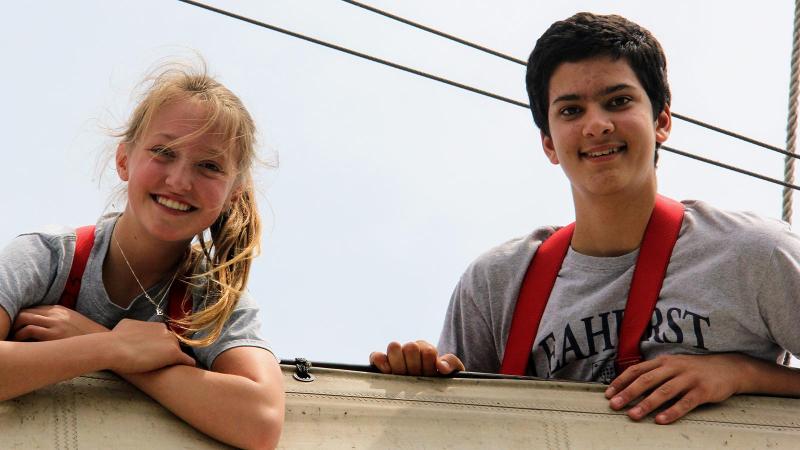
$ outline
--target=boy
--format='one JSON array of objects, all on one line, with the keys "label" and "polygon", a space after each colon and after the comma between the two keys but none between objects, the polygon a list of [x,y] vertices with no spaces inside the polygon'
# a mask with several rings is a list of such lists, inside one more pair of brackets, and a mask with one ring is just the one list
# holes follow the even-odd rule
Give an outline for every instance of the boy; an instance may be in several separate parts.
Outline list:
[{"label": "boy", "polygon": [[[388,344],[387,353],[371,353],[370,361],[384,373],[436,375],[459,370],[506,373],[511,329],[531,332],[532,345],[523,348],[523,373],[546,378],[561,378],[611,383],[606,392],[611,408],[620,410],[642,395],[646,396],[627,412],[636,421],[670,400],[676,403],[655,416],[656,423],[671,423],[702,403],[723,401],[737,392],[800,396],[800,373],[775,363],[783,348],[800,352],[800,312],[794,295],[800,291],[800,239],[779,222],[763,220],[750,214],[723,212],[699,201],[674,202],[657,196],[655,164],[658,148],[668,137],[671,129],[670,100],[665,57],[659,43],[648,31],[621,17],[580,13],[552,25],[537,42],[528,62],[526,84],[533,114],[547,159],[561,166],[570,182],[577,219],[570,235],[547,226],[488,251],[468,268],[453,293],[438,348],[423,341]],[[669,247],[663,259],[665,269],[655,279],[652,311],[647,308],[642,328],[634,337],[619,339],[629,314],[626,305],[643,303],[631,287],[637,266],[645,273],[659,260],[648,256],[638,261],[639,253],[650,255],[651,247]],[[566,244],[551,281],[536,275],[524,280],[541,244],[557,234]],[[541,320],[538,325],[514,310],[527,287],[546,286]],[[650,229],[664,207],[678,214],[672,239]],[[632,362],[621,357],[623,342],[632,342],[635,352],[641,351],[643,362]]]}]

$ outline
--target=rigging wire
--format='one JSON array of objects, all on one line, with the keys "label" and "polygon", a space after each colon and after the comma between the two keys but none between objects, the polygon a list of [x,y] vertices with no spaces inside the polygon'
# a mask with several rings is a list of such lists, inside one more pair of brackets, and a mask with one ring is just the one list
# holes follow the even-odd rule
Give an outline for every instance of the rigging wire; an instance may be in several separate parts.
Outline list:
[{"label": "rigging wire", "polygon": [[527,64],[525,61],[494,50],[458,37],[404,18],[363,3],[351,0],[342,0],[344,2],[378,14],[422,30],[445,38],[463,45],[468,46],[494,56],[499,57],[524,66]]},{"label": "rigging wire", "polygon": [[[178,1],[258,26],[348,54],[436,81],[517,106],[530,109],[529,104],[438,76],[379,58],[341,46],[285,29],[222,9],[192,0],[178,0]],[[754,177],[795,190],[800,190],[799,186],[762,175],[733,166],[669,147],[661,146],[667,151]],[[753,144],[785,153],[787,157],[800,158],[800,156],[754,140],[747,140]],[[736,137],[741,136],[728,131],[726,134]],[[703,126],[708,125],[698,121],[694,121]],[[673,116],[680,118],[685,116],[678,117],[674,112]]]},{"label": "rigging wire", "polygon": [[178,1],[204,9],[239,20],[261,27],[329,48],[364,59],[381,64],[426,78],[456,87],[475,93],[512,104],[520,107],[529,108],[526,103],[515,100],[487,91],[454,81],[376,57],[321,40],[288,30],[257,20],[228,11],[224,10],[192,0],[178,0]]},{"label": "rigging wire", "polygon": [[800,186],[795,185],[790,182],[780,180],[763,175],[714,160],[710,159],[664,145],[661,145],[660,149],[696,160],[723,168],[766,181],[783,186],[788,189],[800,190]]},{"label": "rigging wire", "polygon": [[[341,0],[341,1],[389,18],[422,30],[450,40],[457,43],[468,46],[494,56],[499,57],[524,66],[528,65],[525,61],[458,37],[404,18],[366,4],[357,1],[349,0]],[[761,142],[745,136],[707,123],[684,115],[673,112],[671,115],[675,118],[749,143],[784,155],[791,158],[800,158],[800,156],[776,146]]]}]

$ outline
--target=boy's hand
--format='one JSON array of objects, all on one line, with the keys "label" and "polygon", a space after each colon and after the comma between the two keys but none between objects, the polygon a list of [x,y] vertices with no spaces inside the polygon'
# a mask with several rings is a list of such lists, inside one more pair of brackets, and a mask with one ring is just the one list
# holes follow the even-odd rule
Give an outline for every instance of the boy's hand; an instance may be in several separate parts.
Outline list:
[{"label": "boy's hand", "polygon": [[710,355],[664,355],[629,367],[610,384],[605,393],[613,410],[620,410],[641,396],[649,394],[626,412],[632,420],[639,420],[668,401],[677,400],[673,405],[656,415],[655,422],[659,424],[668,424],[677,420],[701,404],[721,402],[733,395],[742,392],[742,365],[750,362],[750,358],[743,355],[731,353]]},{"label": "boy's hand", "polygon": [[402,345],[397,342],[392,342],[388,345],[386,353],[376,352],[371,353],[369,359],[370,363],[375,366],[383,373],[390,374],[424,376],[447,375],[455,371],[463,371],[465,367],[458,357],[452,354],[439,356],[436,347],[426,341],[420,340]]},{"label": "boy's hand", "polygon": [[50,341],[86,334],[109,331],[108,329],[75,311],[59,305],[45,305],[21,310],[12,326],[13,339],[19,341]]}]

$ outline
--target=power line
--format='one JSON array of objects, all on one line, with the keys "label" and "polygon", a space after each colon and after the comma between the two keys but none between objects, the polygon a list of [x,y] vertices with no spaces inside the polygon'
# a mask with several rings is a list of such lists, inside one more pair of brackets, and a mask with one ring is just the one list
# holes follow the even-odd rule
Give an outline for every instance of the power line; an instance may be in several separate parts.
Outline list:
[{"label": "power line", "polygon": [[386,60],[369,55],[318,39],[307,36],[266,23],[198,2],[191,0],[178,0],[178,1],[204,9],[239,20],[261,27],[329,48],[361,58],[397,69],[462,89],[521,107],[530,108],[526,103],[515,100],[487,91],[431,74]]},{"label": "power line", "polygon": [[526,67],[525,61],[488,48],[483,46],[421,24],[390,13],[360,2],[349,0],[341,0],[347,3],[365,9],[371,12],[379,14],[389,18],[450,40],[473,48],[494,56],[502,58]]},{"label": "power line", "polygon": [[662,145],[660,149],[713,165],[740,173],[789,188],[796,190],[800,190],[800,186],[795,185],[790,183],[766,176],[730,165],[687,152],[676,149],[668,146]]},{"label": "power line", "polygon": [[790,152],[778,147],[758,141],[737,133],[709,124],[690,117],[681,115],[673,112],[671,115],[676,118],[729,136],[746,142],[755,145],[768,149],[792,158],[800,158],[800,155]]},{"label": "power line", "polygon": [[[475,43],[404,18],[366,4],[357,1],[349,0],[340,0],[346,3],[356,6],[405,24],[450,40],[457,43],[468,46],[494,56],[499,57],[524,66],[528,65],[525,61],[491,49]],[[746,142],[784,155],[793,158],[800,158],[800,155],[769,144],[752,139],[741,134],[724,129],[690,117],[673,112],[672,116],[678,119]]]},{"label": "power line", "polygon": [[[204,9],[274,31],[371,61],[459,88],[517,106],[530,109],[528,104],[441,77],[379,58],[318,39],[307,36],[218,8],[191,0],[178,0],[178,1]],[[660,146],[664,150],[710,164],[797,190],[800,190],[798,186],[749,171],[666,146]],[[800,155],[790,154],[796,158],[800,158]],[[765,146],[768,144],[761,144],[754,141],[757,145]]]}]

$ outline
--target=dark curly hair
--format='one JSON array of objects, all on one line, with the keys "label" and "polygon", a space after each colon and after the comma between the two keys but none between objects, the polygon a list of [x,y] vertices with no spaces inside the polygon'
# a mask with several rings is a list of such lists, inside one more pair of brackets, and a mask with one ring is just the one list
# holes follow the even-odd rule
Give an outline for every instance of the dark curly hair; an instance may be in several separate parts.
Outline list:
[{"label": "dark curly hair", "polygon": [[555,22],[538,40],[528,60],[526,78],[526,86],[535,123],[545,135],[550,136],[548,117],[549,100],[548,95],[550,78],[558,66],[564,62],[575,62],[599,56],[608,56],[615,60],[623,58],[627,61],[646,92],[652,105],[654,119],[671,102],[671,96],[667,78],[666,58],[660,44],[648,30],[618,15],[597,15],[582,11],[565,20]]}]

